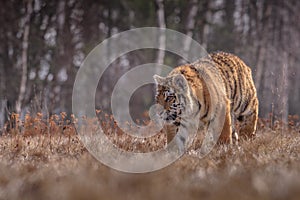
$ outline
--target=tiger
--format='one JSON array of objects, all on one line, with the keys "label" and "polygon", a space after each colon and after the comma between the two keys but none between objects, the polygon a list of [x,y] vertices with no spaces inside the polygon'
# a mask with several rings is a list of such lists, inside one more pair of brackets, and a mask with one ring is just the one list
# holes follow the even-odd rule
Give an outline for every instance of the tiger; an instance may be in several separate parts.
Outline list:
[{"label": "tiger", "polygon": [[216,127],[211,130],[213,136],[218,137],[217,142],[223,144],[230,144],[237,143],[242,138],[253,138],[255,135],[258,117],[258,108],[259,104],[251,70],[238,56],[226,52],[218,51],[209,54],[193,63],[181,65],[173,69],[166,77],[162,77],[157,74],[153,76],[156,87],[155,102],[163,108],[159,115],[166,124],[164,127],[167,132],[167,144],[175,137],[177,144],[181,149],[185,147],[187,134],[178,136],[176,133],[179,127],[187,128],[191,125],[188,122],[195,119],[199,125],[196,129],[208,131],[208,127]]}]

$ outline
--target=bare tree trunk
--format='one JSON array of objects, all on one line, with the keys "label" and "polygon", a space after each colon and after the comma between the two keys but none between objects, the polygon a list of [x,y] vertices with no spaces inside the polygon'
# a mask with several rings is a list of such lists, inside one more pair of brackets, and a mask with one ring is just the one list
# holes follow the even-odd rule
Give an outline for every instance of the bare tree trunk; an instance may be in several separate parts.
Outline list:
[{"label": "bare tree trunk", "polygon": [[203,26],[202,41],[201,41],[202,43],[201,44],[204,49],[207,49],[208,45],[208,39],[210,31],[211,26],[210,25],[208,22],[210,22],[212,17],[212,13],[210,9],[210,1],[208,1],[206,7],[207,5],[206,10],[207,8],[205,15],[205,21],[206,21],[204,25]]},{"label": "bare tree trunk", "polygon": [[[267,42],[269,34],[267,31],[270,24],[269,20],[271,12],[271,6],[265,3],[266,5],[262,4],[255,8],[258,9],[254,11],[255,13],[256,34],[258,45],[256,66],[255,83],[258,92],[260,92],[260,89],[262,89],[262,77],[264,73],[264,64],[265,60],[266,60],[268,47],[267,46]],[[260,17],[260,14],[258,13],[262,13]]]},{"label": "bare tree trunk", "polygon": [[[186,37],[186,38],[183,45],[184,55],[183,53],[184,58],[187,58],[188,60],[188,55],[190,48],[192,40],[193,35],[193,31],[195,27],[195,18],[197,14],[198,10],[198,0],[192,0],[191,3],[191,7],[189,13],[187,17],[186,24],[186,35],[190,37]],[[183,63],[184,61],[184,59],[183,59],[179,62]]]},{"label": "bare tree trunk", "polygon": [[0,132],[4,124],[5,120],[5,108],[6,102],[4,94],[5,94],[6,84],[6,76],[4,68],[4,64],[1,64],[0,67]]},{"label": "bare tree trunk", "polygon": [[[159,48],[157,57],[157,61],[155,61],[159,64],[163,64],[164,62],[165,53],[166,43],[166,36],[164,30],[161,30],[159,37]],[[156,0],[157,11],[157,16],[158,24],[159,28],[164,29],[166,28],[165,18],[164,7],[163,0]],[[157,74],[160,74],[160,72],[158,69]]]},{"label": "bare tree trunk", "polygon": [[6,107],[6,100],[4,99],[0,99],[0,134],[1,136],[1,131],[4,125],[5,121],[5,115],[6,111],[5,113]]},{"label": "bare tree trunk", "polygon": [[287,52],[284,52],[282,60],[283,60],[282,73],[282,121],[286,123],[287,122],[288,122],[288,113],[289,104],[288,106],[289,84],[288,78],[289,68],[288,70],[289,66],[288,56]]},{"label": "bare tree trunk", "polygon": [[258,51],[258,56],[256,65],[255,82],[256,88],[258,92],[260,91],[262,79],[263,72],[264,62],[266,55],[266,48],[263,43],[259,48]]},{"label": "bare tree trunk", "polygon": [[19,95],[16,104],[16,112],[19,113],[21,112],[22,105],[21,105],[25,95],[26,89],[27,80],[27,76],[28,64],[27,66],[28,58],[28,43],[30,28],[30,19],[32,11],[32,0],[28,0],[27,3],[27,8],[25,18],[25,22],[23,35],[22,48],[22,55],[21,59],[22,73],[20,87]]}]

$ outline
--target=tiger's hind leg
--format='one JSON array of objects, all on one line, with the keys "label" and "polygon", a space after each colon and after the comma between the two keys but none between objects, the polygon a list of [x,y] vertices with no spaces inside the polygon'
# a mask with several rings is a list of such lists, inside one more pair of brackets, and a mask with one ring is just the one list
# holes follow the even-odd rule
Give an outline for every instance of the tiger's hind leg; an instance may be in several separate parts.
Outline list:
[{"label": "tiger's hind leg", "polygon": [[253,110],[249,113],[243,116],[240,116],[237,118],[239,122],[239,136],[242,138],[246,139],[251,138],[255,136],[256,126],[257,128],[258,112],[258,105],[257,103]]}]

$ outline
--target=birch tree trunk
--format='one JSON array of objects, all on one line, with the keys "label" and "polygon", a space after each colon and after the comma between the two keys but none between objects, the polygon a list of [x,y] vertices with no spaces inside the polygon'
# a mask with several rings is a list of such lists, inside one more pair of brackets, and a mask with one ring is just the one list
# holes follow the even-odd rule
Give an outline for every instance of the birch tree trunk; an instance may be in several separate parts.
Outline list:
[{"label": "birch tree trunk", "polygon": [[25,22],[23,35],[22,44],[22,55],[21,59],[22,73],[20,87],[18,98],[16,104],[16,112],[19,113],[21,112],[22,104],[22,102],[24,99],[25,94],[26,90],[27,79],[28,63],[28,43],[30,28],[30,19],[32,12],[32,0],[28,0],[27,2],[26,9]]},{"label": "birch tree trunk", "polygon": [[[161,64],[165,63],[164,62],[165,53],[166,43],[166,36],[164,30],[161,30],[159,36],[159,51],[158,49],[157,59],[156,63]],[[166,28],[165,17],[163,0],[156,0],[156,2],[157,12],[156,10],[158,23],[159,28],[164,29]],[[159,74],[160,74],[160,70],[157,69],[156,73]]]},{"label": "birch tree trunk", "polygon": [[[198,0],[192,0],[191,3],[191,7],[187,17],[186,24],[186,35],[190,37],[186,37],[186,38],[183,45],[184,54],[184,58],[188,58],[188,54],[190,49],[193,35],[193,31],[195,28],[195,18],[197,14],[198,10]],[[181,59],[181,64],[183,64],[185,62],[184,59]]]}]

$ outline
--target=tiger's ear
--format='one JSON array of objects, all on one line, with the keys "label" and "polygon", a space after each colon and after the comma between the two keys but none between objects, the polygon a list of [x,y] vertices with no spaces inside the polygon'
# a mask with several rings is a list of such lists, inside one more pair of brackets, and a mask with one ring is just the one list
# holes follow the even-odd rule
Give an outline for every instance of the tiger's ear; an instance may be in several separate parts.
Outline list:
[{"label": "tiger's ear", "polygon": [[188,87],[188,83],[186,79],[182,74],[177,74],[179,75],[174,76],[173,81],[174,86],[181,92],[186,91],[187,91]]},{"label": "tiger's ear", "polygon": [[157,85],[163,85],[165,82],[165,78],[164,78],[160,76],[155,74],[153,77],[154,80]]}]

